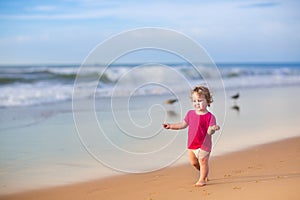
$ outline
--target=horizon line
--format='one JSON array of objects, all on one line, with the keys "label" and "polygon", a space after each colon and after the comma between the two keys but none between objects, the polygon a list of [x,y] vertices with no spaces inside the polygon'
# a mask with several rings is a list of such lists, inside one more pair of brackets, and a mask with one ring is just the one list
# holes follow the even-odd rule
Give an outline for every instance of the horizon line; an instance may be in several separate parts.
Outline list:
[{"label": "horizon line", "polygon": [[[81,63],[68,63],[64,62],[50,63],[44,63],[40,62],[42,63],[23,63],[25,64],[19,63],[0,63],[0,67],[10,67],[25,66],[23,67],[30,66],[55,66],[59,65],[64,66],[80,66],[83,64]],[[212,63],[217,65],[218,64],[300,64],[300,61],[221,61],[219,62],[212,62]],[[125,62],[121,63],[117,63],[109,64],[113,66],[126,65],[144,65],[151,64],[151,62],[147,63],[139,62]],[[170,62],[153,62],[153,64],[160,64],[165,65],[170,64],[174,65],[187,64],[191,64],[187,62],[175,62],[168,61]],[[92,64],[89,65],[93,66],[101,66],[106,65],[103,63],[96,63]],[[202,62],[193,62],[199,64]]]}]

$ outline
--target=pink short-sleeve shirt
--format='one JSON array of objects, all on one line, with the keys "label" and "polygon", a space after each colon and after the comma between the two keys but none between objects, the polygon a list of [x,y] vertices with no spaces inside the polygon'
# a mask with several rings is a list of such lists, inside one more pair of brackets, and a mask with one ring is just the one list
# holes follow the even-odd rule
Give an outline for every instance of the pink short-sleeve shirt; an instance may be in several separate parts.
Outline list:
[{"label": "pink short-sleeve shirt", "polygon": [[186,115],[184,120],[188,125],[188,149],[197,149],[201,148],[202,150],[210,152],[212,147],[212,140],[211,135],[207,134],[208,127],[211,126],[216,125],[216,120],[214,115],[209,112],[203,115],[200,115],[196,114],[195,110],[190,110]]}]

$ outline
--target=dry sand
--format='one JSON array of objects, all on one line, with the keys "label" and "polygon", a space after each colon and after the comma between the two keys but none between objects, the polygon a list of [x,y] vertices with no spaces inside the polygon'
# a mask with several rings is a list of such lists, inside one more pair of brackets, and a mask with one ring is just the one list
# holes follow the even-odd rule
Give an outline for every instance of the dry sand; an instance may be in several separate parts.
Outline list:
[{"label": "dry sand", "polygon": [[115,199],[130,200],[134,199],[145,200],[186,199],[220,199],[241,200],[253,199],[258,200],[275,199],[300,200],[300,137],[299,137],[272,143],[258,146],[238,152],[212,158],[210,162],[210,180],[205,187],[193,187],[198,177],[198,172],[188,164],[176,167],[171,167],[155,172],[143,174],[132,174],[77,184],[24,192],[0,197],[0,199],[37,199],[41,200],[48,199],[97,199],[106,200]]}]

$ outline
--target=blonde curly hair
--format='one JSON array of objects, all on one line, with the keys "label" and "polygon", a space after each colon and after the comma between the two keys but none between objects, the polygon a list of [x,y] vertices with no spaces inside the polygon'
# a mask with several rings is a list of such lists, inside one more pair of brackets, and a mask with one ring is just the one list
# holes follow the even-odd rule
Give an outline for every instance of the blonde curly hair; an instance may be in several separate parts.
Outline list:
[{"label": "blonde curly hair", "polygon": [[209,107],[210,105],[213,101],[212,95],[211,94],[208,88],[204,86],[196,86],[191,92],[191,96],[195,93],[197,93],[200,97],[202,94],[205,98],[208,104]]}]

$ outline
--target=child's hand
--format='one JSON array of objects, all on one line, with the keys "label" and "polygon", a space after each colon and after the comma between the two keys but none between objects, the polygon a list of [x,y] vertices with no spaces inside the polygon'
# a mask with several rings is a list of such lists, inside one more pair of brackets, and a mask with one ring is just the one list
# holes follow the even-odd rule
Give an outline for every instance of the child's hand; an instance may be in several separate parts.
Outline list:
[{"label": "child's hand", "polygon": [[170,129],[170,124],[162,124],[163,126],[163,128],[168,129]]},{"label": "child's hand", "polygon": [[221,128],[217,125],[212,125],[214,126],[210,126],[211,130],[212,130],[216,131],[220,129]]},{"label": "child's hand", "polygon": [[219,130],[221,128],[217,125],[212,125],[214,126],[209,126],[207,133],[207,134],[211,135],[215,133],[215,131]]}]

